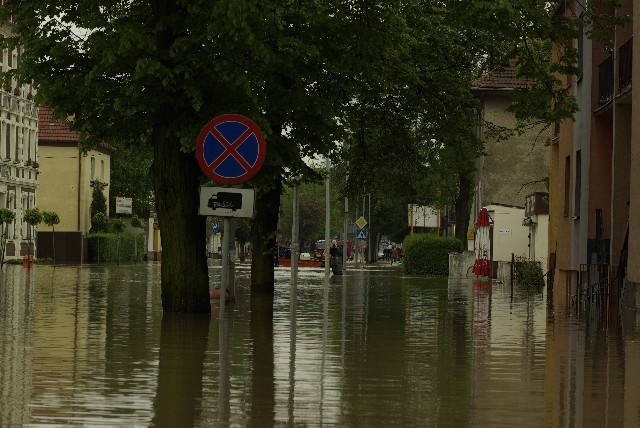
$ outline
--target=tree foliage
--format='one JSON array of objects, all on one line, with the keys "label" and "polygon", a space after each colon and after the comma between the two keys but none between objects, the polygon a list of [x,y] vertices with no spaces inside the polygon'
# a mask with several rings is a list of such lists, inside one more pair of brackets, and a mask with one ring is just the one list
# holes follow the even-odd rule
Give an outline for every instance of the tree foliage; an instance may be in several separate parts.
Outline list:
[{"label": "tree foliage", "polygon": [[99,181],[101,180],[92,180],[90,183],[92,190],[92,198],[90,208],[90,214],[92,219],[98,213],[103,213],[107,216],[107,202],[106,198],[103,193],[104,189],[109,184]]},{"label": "tree foliage", "polygon": [[103,212],[96,212],[92,217],[91,228],[90,232],[93,233],[108,232],[108,228],[109,224],[107,215]]},{"label": "tree foliage", "polygon": [[132,199],[132,209],[133,213],[148,219],[150,211],[154,211],[153,185],[150,170],[153,159],[153,154],[150,147],[145,144],[126,143],[118,142],[114,153],[111,158],[110,206],[110,214],[115,216],[115,197],[127,197]]},{"label": "tree foliage", "polygon": [[52,227],[52,239],[53,259],[53,263],[55,267],[56,259],[55,235],[55,225],[59,224],[60,220],[59,216],[56,212],[50,211],[42,211],[42,220],[47,226]]}]

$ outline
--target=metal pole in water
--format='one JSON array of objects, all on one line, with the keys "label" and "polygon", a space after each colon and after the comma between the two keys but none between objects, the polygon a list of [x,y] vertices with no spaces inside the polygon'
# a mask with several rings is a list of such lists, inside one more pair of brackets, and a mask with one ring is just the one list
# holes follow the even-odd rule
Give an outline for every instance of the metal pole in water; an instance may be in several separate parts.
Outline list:
[{"label": "metal pole in water", "polygon": [[346,267],[348,258],[347,232],[348,231],[347,227],[348,223],[348,199],[349,198],[345,197],[344,210],[344,219],[343,242],[343,247],[342,251],[343,263],[343,272],[346,271]]},{"label": "metal pole in water", "polygon": [[512,254],[511,261],[510,280],[511,278],[511,299],[513,299],[513,292],[514,280],[515,260],[515,256],[513,252]]},{"label": "metal pole in water", "polygon": [[299,193],[299,187],[297,181],[293,189],[293,210],[292,215],[293,219],[292,226],[292,234],[291,257],[291,275],[292,287],[294,287],[296,279],[297,279],[298,267],[299,229],[299,205],[298,201]]},{"label": "metal pole in water", "polygon": [[327,279],[330,275],[330,270],[329,251],[331,239],[330,234],[330,161],[328,157],[326,160],[325,201],[325,242],[324,246],[325,270],[325,276]]},{"label": "metal pole in water", "polygon": [[229,287],[230,270],[229,269],[230,260],[229,253],[229,248],[231,229],[230,217],[223,217],[223,224],[222,247],[222,257],[221,261],[222,265],[221,274],[221,280],[220,301],[221,307],[226,304],[226,293]]},{"label": "metal pole in water", "polygon": [[[371,223],[371,195],[372,194],[368,193],[368,219],[369,232],[367,236],[367,260],[370,264],[373,260],[373,254],[371,246],[371,230],[372,232]],[[375,254],[377,255],[377,249]]]}]

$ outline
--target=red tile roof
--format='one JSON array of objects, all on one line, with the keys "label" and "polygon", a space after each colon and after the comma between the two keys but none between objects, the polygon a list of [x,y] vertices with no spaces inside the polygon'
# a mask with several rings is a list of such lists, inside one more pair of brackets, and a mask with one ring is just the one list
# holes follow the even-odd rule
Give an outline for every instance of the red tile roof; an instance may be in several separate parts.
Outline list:
[{"label": "red tile roof", "polygon": [[521,79],[517,78],[515,66],[508,66],[502,69],[491,71],[473,82],[471,87],[474,89],[521,89],[529,87],[534,82],[533,79]]},{"label": "red tile roof", "polygon": [[68,124],[64,121],[56,120],[55,122],[52,118],[52,111],[49,107],[43,106],[39,106],[38,113],[39,120],[38,129],[38,137],[39,141],[52,142],[79,142],[79,135],[76,133],[69,130]]}]

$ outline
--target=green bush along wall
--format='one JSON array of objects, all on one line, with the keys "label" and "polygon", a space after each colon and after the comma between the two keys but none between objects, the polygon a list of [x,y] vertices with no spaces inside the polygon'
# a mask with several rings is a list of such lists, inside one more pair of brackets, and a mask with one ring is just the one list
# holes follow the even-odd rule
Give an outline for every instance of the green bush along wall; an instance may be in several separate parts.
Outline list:
[{"label": "green bush along wall", "polygon": [[403,243],[403,267],[405,272],[411,274],[440,275],[448,275],[449,271],[449,252],[462,252],[462,244],[458,239],[450,237],[438,237],[432,234],[415,234],[407,236]]}]

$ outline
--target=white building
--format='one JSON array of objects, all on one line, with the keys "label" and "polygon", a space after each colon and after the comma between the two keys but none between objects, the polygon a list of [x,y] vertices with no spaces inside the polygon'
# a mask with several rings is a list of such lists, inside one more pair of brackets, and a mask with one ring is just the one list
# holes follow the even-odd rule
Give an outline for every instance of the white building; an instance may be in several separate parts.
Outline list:
[{"label": "white building", "polygon": [[[7,208],[15,213],[15,221],[6,226],[6,258],[17,258],[34,252],[33,248],[29,249],[29,242],[32,237],[29,226],[22,220],[26,209],[36,207],[36,189],[39,170],[38,155],[38,111],[33,99],[35,92],[31,84],[18,85],[14,80],[9,88],[0,88],[0,208]],[[20,57],[20,47],[12,50],[3,49],[0,56],[2,73],[17,67]],[[9,35],[8,28],[2,27],[0,33],[4,36]],[[35,246],[35,240],[31,240],[31,246]]]}]

